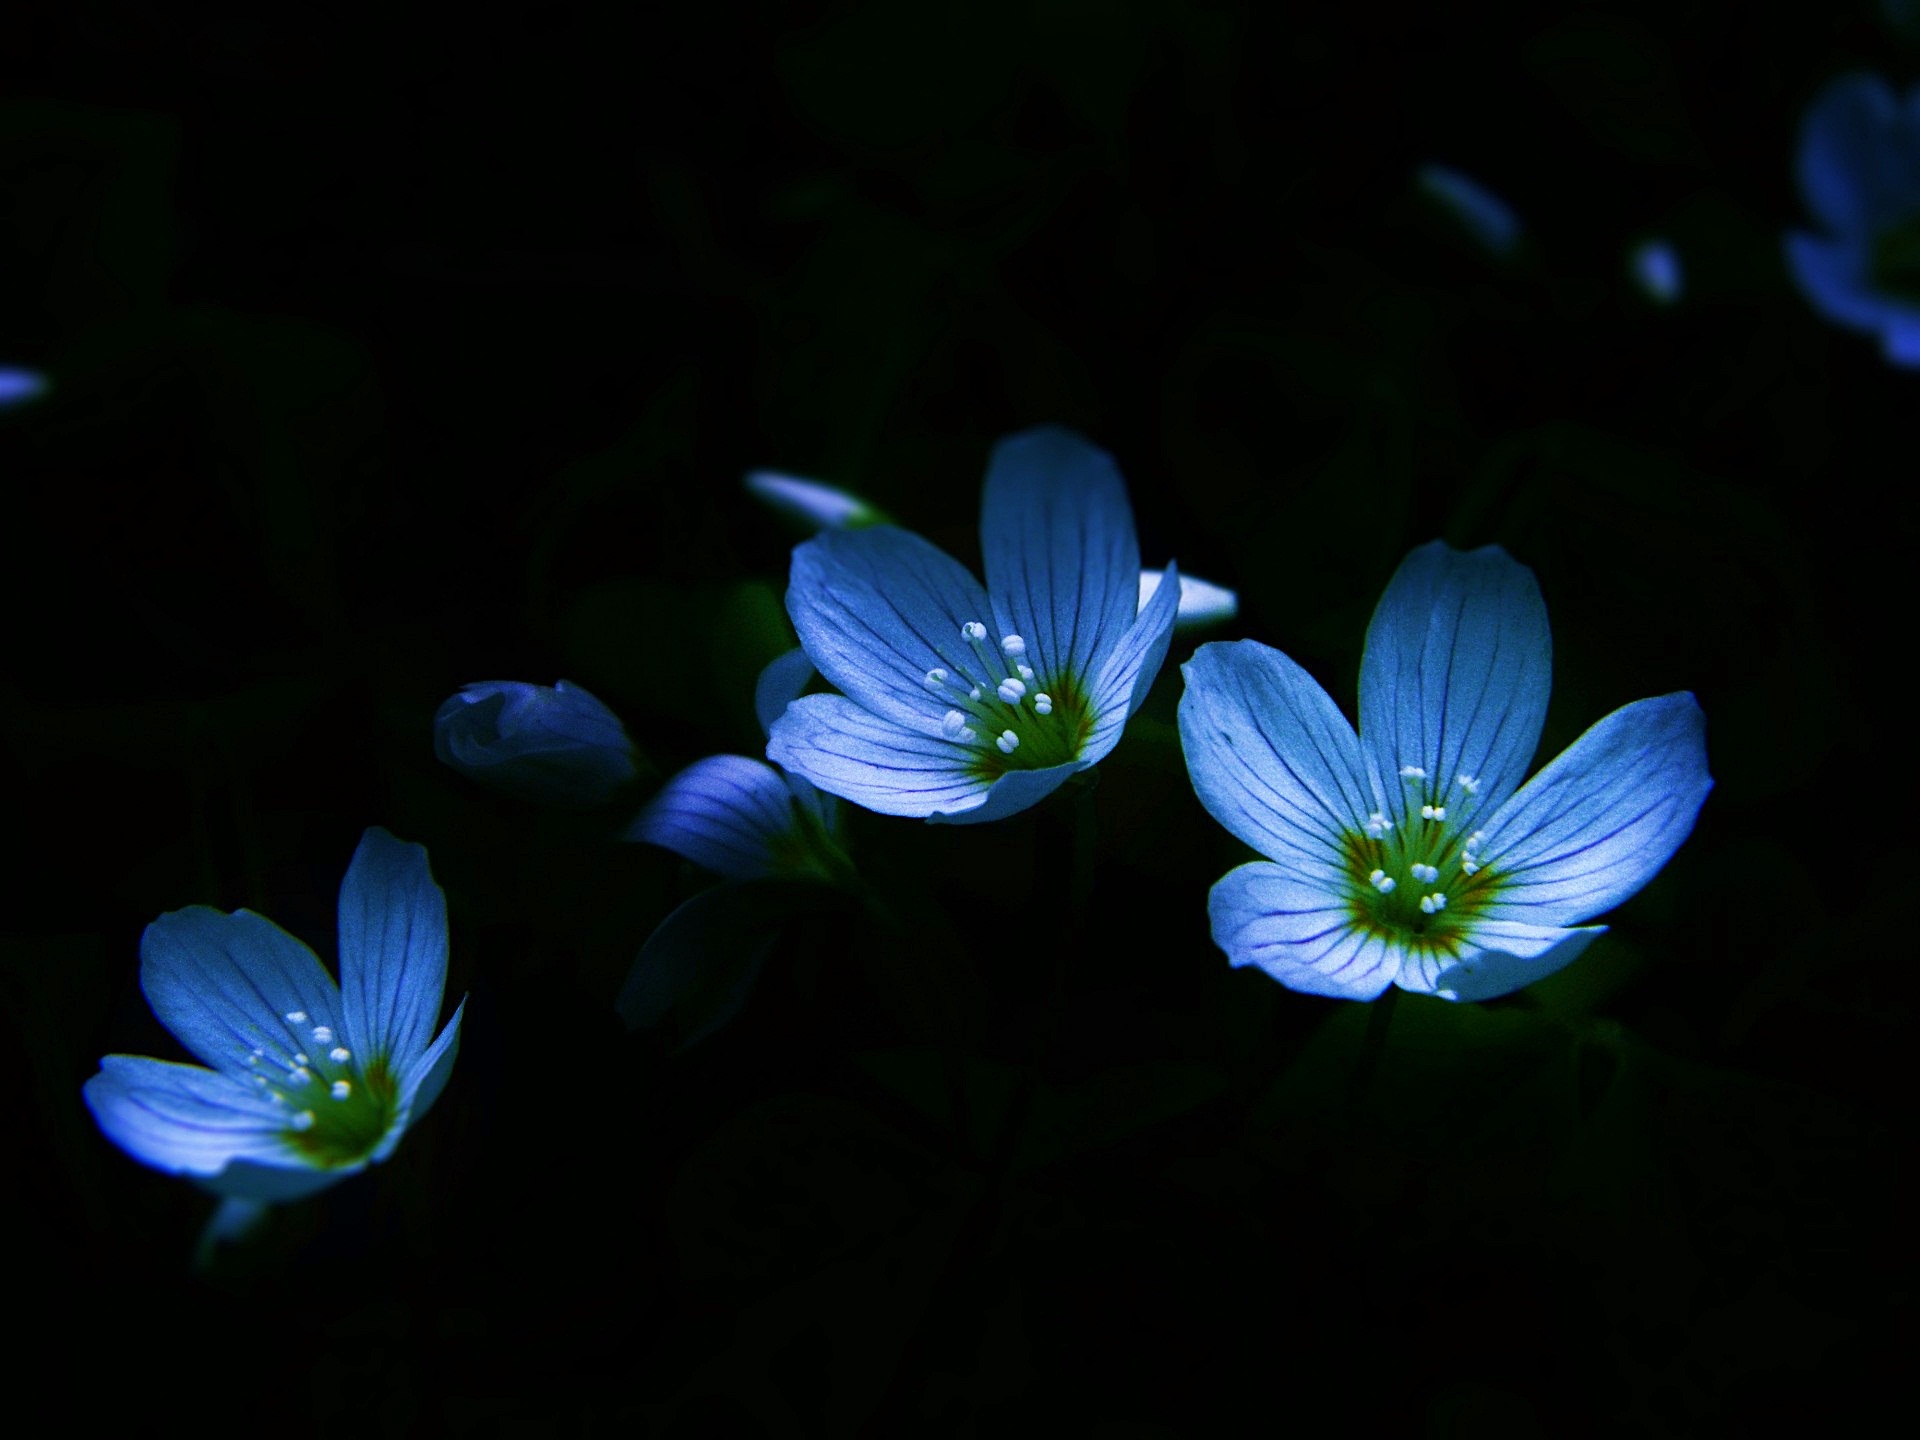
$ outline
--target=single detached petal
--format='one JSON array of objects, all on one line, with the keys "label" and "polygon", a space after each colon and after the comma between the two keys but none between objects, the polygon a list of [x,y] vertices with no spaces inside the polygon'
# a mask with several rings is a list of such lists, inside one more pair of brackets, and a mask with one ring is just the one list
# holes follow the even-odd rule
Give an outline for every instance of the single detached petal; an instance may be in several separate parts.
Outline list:
[{"label": "single detached petal", "polygon": [[877,813],[925,818],[937,811],[952,811],[981,804],[990,782],[972,770],[973,750],[877,716],[841,695],[812,695],[791,703],[771,730],[767,754],[774,763],[813,782],[822,789]]},{"label": "single detached petal", "polygon": [[992,448],[983,492],[981,531],[987,589],[994,602],[995,640],[1014,633],[1026,641],[1028,661],[1045,684],[1068,674],[1086,684],[1132,626],[1139,612],[1139,551],[1126,487],[1110,455],[1074,432],[1059,426],[1037,426],[1003,439]]},{"label": "single detached petal", "polygon": [[809,530],[858,528],[884,522],[886,517],[878,509],[852,493],[817,481],[769,470],[758,470],[747,473],[744,482],[748,491],[784,517]]},{"label": "single detached petal", "polygon": [[986,623],[991,615],[984,591],[960,564],[921,537],[886,525],[854,532],[827,532],[795,548],[787,597],[788,611],[807,655],[829,682],[870,710],[910,726],[935,724],[945,707],[932,700],[924,689],[928,672],[938,667],[963,673],[981,668],[961,630],[968,622]]},{"label": "single detached petal", "polygon": [[166,1172],[214,1176],[239,1158],[273,1165],[297,1167],[303,1164],[287,1142],[288,1112],[242,1081],[201,1067],[127,1055],[109,1055],[101,1061],[101,1070],[83,1085],[83,1096],[104,1133],[135,1159]]},{"label": "single detached petal", "polygon": [[1331,698],[1301,667],[1280,652],[1250,640],[1204,644],[1183,668],[1186,686],[1179,708],[1179,729],[1189,773],[1201,803],[1231,833],[1298,876],[1330,887],[1340,882],[1347,835],[1362,827],[1378,805],[1368,781],[1359,741]]},{"label": "single detached petal", "polygon": [[[1531,926],[1512,922],[1484,922],[1475,926],[1470,944],[1454,961],[1441,967],[1426,989],[1447,999],[1464,1002],[1488,1000],[1512,993],[1570,965],[1608,927],[1596,926],[1573,929]],[[1399,983],[1407,989],[1407,977],[1404,970]]]},{"label": "single detached petal", "polygon": [[603,804],[636,777],[633,749],[618,718],[586,690],[563,680],[552,688],[520,682],[498,681],[468,685],[441,705],[434,718],[435,753],[443,763],[514,797],[541,803],[579,807]]},{"label": "single detached petal", "polygon": [[1443,165],[1426,164],[1417,173],[1416,180],[1421,191],[1453,217],[1468,234],[1495,258],[1507,259],[1519,248],[1523,228],[1518,216],[1508,204],[1479,182],[1459,171]]},{"label": "single detached petal", "polygon": [[1860,235],[1910,214],[1920,193],[1920,149],[1892,89],[1878,75],[1855,73],[1835,78],[1813,99],[1802,121],[1797,158],[1798,182],[1810,210],[1831,230],[1841,235]]},{"label": "single detached petal", "polygon": [[326,1041],[315,1034],[341,1028],[340,992],[312,950],[264,917],[245,909],[228,914],[203,905],[163,914],[146,928],[141,939],[141,986],[156,1016],[196,1056],[222,1074],[249,1079],[256,1064],[290,1071],[300,1056]]},{"label": "single detached petal", "polygon": [[[1360,736],[1388,793],[1390,816],[1399,824],[1428,801],[1491,812],[1518,785],[1537,745],[1551,687],[1551,642],[1545,607],[1533,574],[1496,545],[1461,553],[1436,540],[1411,552],[1396,571],[1375,611],[1367,636],[1359,683]],[[1425,771],[1425,778],[1403,779],[1406,766]]]},{"label": "single detached petal", "polygon": [[972,824],[1001,819],[1033,806],[1054,792],[1074,774],[1089,767],[1090,761],[1083,759],[1043,768],[1009,771],[993,781],[978,802],[933,812],[927,818],[933,823]]},{"label": "single detached petal", "polygon": [[1665,864],[1689,833],[1712,783],[1707,767],[1703,714],[1691,693],[1681,692],[1628,704],[1597,722],[1488,820],[1479,850],[1485,864],[1503,882],[1488,911],[1490,918],[1544,926],[1570,925],[1609,910],[1639,890]]},{"label": "single detached petal", "polygon": [[448,933],[444,893],[433,879],[425,847],[397,839],[381,827],[366,829],[342,882],[338,910],[342,1001],[350,1047],[360,1054],[363,1065],[384,1057],[399,1075],[429,1046],[442,1002],[448,958]]},{"label": "single detached petal", "polygon": [[770,732],[773,725],[788,704],[802,695],[817,671],[803,648],[796,647],[773,660],[764,667],[756,683],[755,710],[764,735]]},{"label": "single detached petal", "polygon": [[[1232,619],[1238,612],[1238,597],[1235,591],[1181,572],[1178,576],[1179,595],[1175,626],[1176,631],[1195,629]],[[1143,568],[1140,578],[1139,608],[1143,611],[1162,584],[1166,571]]]},{"label": "single detached petal", "polygon": [[795,797],[785,777],[765,762],[734,755],[716,755],[697,761],[671,778],[636,819],[623,838],[659,845],[732,880],[770,876],[783,868],[796,843]]},{"label": "single detached petal", "polygon": [[1171,564],[1166,572],[1174,583],[1161,587],[1102,663],[1092,690],[1094,723],[1079,756],[1088,763],[1098,762],[1116,746],[1126,722],[1144,701],[1165,659],[1176,617],[1181,577]]},{"label": "single detached petal", "polygon": [[1400,968],[1397,948],[1357,925],[1348,904],[1331,891],[1300,881],[1281,865],[1253,861],[1231,871],[1212,887],[1208,901],[1213,938],[1235,965],[1257,965],[1292,990],[1340,998],[1370,1001],[1392,984]]}]

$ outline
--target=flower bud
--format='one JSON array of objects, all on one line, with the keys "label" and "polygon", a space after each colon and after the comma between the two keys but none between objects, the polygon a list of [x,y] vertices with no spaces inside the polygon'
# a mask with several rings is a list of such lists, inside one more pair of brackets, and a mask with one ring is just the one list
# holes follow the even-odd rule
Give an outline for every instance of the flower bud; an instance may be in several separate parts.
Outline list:
[{"label": "flower bud", "polygon": [[552,688],[510,680],[469,684],[439,707],[434,720],[434,752],[447,765],[504,793],[535,802],[582,808],[605,803],[636,777],[635,753],[618,718],[589,692],[564,680]]}]

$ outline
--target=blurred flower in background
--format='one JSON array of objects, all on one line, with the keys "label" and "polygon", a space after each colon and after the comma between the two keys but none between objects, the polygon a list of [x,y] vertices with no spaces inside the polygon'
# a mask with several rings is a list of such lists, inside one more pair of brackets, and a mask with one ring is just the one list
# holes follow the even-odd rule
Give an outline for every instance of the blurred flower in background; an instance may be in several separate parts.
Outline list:
[{"label": "blurred flower in background", "polygon": [[1497,259],[1510,259],[1518,249],[1523,233],[1519,217],[1507,203],[1476,180],[1450,167],[1431,163],[1421,167],[1416,174],[1416,184],[1421,192],[1449,214],[1476,243]]},{"label": "blurred flower in background", "polygon": [[20,367],[0,364],[0,409],[27,403],[43,396],[50,387],[48,379],[39,372]]},{"label": "blurred flower in background", "polygon": [[[307,946],[259,914],[195,906],[163,915],[146,928],[141,940],[141,986],[156,1016],[203,1064],[110,1054],[82,1090],[102,1132],[137,1160],[169,1173],[188,1175],[226,1199],[256,1204],[300,1198],[386,1159],[439,1095],[456,1058],[464,1001],[435,1038],[447,967],[445,896],[432,878],[425,849],[376,827],[366,830],[343,880],[339,900],[339,983]],[[247,1211],[223,1211],[215,1228],[235,1234]]]},{"label": "blurred flower in background", "polygon": [[1901,366],[1920,366],[1920,88],[1910,91],[1904,102],[1881,77],[1856,72],[1831,81],[1808,108],[1800,129],[1797,168],[1802,197],[1826,233],[1792,232],[1785,241],[1788,266],[1811,306],[1836,324],[1879,335],[1886,359]]},{"label": "blurred flower in background", "polygon": [[499,791],[538,803],[583,808],[605,803],[636,778],[636,753],[617,716],[586,690],[563,680],[553,687],[510,681],[470,683],[440,706],[434,717],[434,746],[437,757],[452,768]]},{"label": "blurred flower in background", "polygon": [[855,529],[888,521],[885,514],[861,498],[845,490],[816,481],[768,470],[748,472],[744,482],[749,491],[783,516],[806,529]]},{"label": "blurred flower in background", "polygon": [[1232,833],[1269,858],[1229,871],[1208,897],[1214,939],[1236,965],[1257,964],[1292,990],[1369,1001],[1391,986],[1456,1000],[1489,1000],[1569,965],[1606,927],[1565,928],[1622,902],[1651,880],[1689,834],[1709,788],[1702,711],[1689,692],[1633,702],[1599,721],[1524,786],[1519,784],[1540,737],[1550,687],[1551,645],[1544,603],[1531,573],[1496,546],[1460,553],[1436,541],[1412,552],[1393,575],[1370,623],[1361,667],[1358,736],[1322,687],[1286,655],[1251,640],[1203,645],[1187,665],[1179,728],[1193,785],[1205,808]]},{"label": "blurred flower in background", "polygon": [[1641,242],[1629,255],[1629,270],[1635,282],[1644,295],[1657,304],[1668,305],[1677,302],[1683,292],[1684,276],[1678,252],[1668,241],[1656,239]]}]

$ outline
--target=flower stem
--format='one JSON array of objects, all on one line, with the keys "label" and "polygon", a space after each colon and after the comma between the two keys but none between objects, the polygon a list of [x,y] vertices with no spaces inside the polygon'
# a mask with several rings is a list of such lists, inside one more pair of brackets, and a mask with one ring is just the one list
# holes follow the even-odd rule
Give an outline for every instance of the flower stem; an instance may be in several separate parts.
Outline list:
[{"label": "flower stem", "polygon": [[1390,986],[1370,1007],[1367,1027],[1348,1086],[1348,1102],[1350,1107],[1358,1106],[1366,1099],[1380,1063],[1399,990],[1397,986]]}]

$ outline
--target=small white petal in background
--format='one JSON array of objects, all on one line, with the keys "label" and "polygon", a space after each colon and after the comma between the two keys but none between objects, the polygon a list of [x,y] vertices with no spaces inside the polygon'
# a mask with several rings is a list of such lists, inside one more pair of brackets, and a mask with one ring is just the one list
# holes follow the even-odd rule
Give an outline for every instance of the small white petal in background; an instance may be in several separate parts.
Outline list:
[{"label": "small white petal in background", "polygon": [[43,396],[50,387],[47,378],[39,372],[15,366],[0,364],[0,409],[28,403]]},{"label": "small white petal in background", "polygon": [[1680,258],[1674,247],[1667,241],[1656,239],[1643,242],[1631,252],[1629,264],[1632,276],[1643,293],[1656,304],[1671,305],[1682,296],[1684,278]]},{"label": "small white petal in background", "polygon": [[744,483],[749,491],[779,513],[809,530],[832,529],[855,529],[884,522],[886,517],[876,508],[851,493],[820,482],[769,470],[757,470],[747,473]]},{"label": "small white petal in background", "polygon": [[1519,217],[1507,203],[1475,180],[1447,166],[1427,163],[1417,171],[1416,181],[1420,190],[1443,209],[1447,210],[1472,238],[1497,259],[1510,259],[1519,246],[1523,230]]},{"label": "small white petal in background", "polygon": [[[1234,617],[1238,610],[1237,592],[1183,573],[1179,577],[1180,592],[1174,628],[1182,630],[1223,622]],[[1165,572],[1157,569],[1145,569],[1141,572],[1139,606],[1143,610],[1162,582]]]}]

